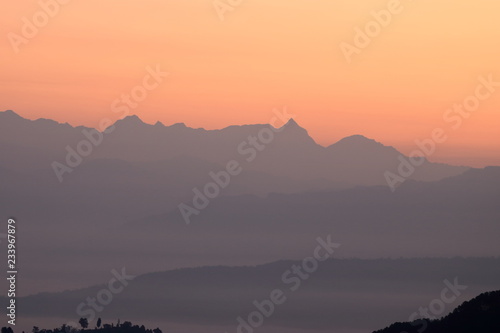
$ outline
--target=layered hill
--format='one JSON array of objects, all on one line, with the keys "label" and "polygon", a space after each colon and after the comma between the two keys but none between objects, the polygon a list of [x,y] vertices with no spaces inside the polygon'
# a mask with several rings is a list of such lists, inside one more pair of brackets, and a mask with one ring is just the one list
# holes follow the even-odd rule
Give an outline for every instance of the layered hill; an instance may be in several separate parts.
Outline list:
[{"label": "layered hill", "polygon": [[[12,111],[0,112],[0,150],[3,156],[0,166],[14,171],[37,172],[48,174],[57,181],[53,163],[58,162],[73,169],[61,176],[63,181],[76,177],[85,164],[93,161],[91,175],[110,177],[105,158],[133,164],[138,174],[141,169],[154,169],[160,172],[155,180],[173,177],[186,183],[200,175],[194,170],[190,173],[193,164],[203,166],[203,174],[225,167],[227,161],[236,160],[244,167],[247,179],[240,181],[241,193],[293,192],[306,190],[342,188],[360,185],[383,185],[387,183],[384,175],[385,171],[397,172],[402,154],[395,149],[359,135],[348,137],[328,147],[319,146],[292,118],[279,129],[266,125],[231,126],[220,130],[193,129],[181,124],[166,126],[158,122],[154,125],[145,124],[136,116],[129,116],[116,122],[100,134],[89,128],[72,126],[45,119],[32,120],[24,119]],[[460,174],[469,168],[428,162],[427,159],[408,179],[433,181]],[[182,166],[183,172],[170,168],[168,163]],[[74,152],[80,152],[81,162],[74,156]],[[262,184],[262,189],[255,188],[255,183]]]}]

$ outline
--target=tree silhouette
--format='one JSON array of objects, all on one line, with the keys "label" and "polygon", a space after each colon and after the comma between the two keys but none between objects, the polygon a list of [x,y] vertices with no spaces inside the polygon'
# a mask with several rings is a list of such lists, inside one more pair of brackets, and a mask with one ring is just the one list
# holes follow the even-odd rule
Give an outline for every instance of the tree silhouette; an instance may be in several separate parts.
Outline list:
[{"label": "tree silhouette", "polygon": [[481,294],[470,301],[466,301],[460,305],[453,311],[440,319],[431,320],[427,319],[419,319],[412,322],[407,322],[403,323],[399,322],[395,323],[384,329],[372,333],[399,333],[403,332],[412,333],[443,333],[447,332],[460,333],[480,332],[481,333],[496,333],[500,332],[500,290],[497,291],[487,292]]},{"label": "tree silhouette", "polygon": [[88,322],[87,318],[80,318],[79,321],[79,323],[83,329],[87,328],[88,326]]},{"label": "tree silhouette", "polygon": [[128,329],[132,327],[132,323],[128,321],[124,321],[122,325],[120,326],[123,328]]},{"label": "tree silhouette", "polygon": [[[153,329],[148,329],[143,325],[134,325],[129,321],[124,321],[123,323],[115,325],[114,324],[102,323],[101,318],[98,318],[97,327],[95,328],[88,329],[88,318],[80,318],[79,323],[83,329],[80,329],[64,324],[60,327],[52,329],[41,329],[34,325],[31,333],[162,333],[161,329],[157,328]],[[0,333],[14,333],[11,327],[2,327]]]}]

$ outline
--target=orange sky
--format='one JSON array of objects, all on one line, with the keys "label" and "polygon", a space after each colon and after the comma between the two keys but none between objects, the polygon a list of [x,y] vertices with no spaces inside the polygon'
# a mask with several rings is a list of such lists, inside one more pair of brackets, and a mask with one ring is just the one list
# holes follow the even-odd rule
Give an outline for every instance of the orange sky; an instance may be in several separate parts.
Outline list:
[{"label": "orange sky", "polygon": [[[328,145],[348,135],[362,134],[407,153],[415,148],[414,140],[428,138],[433,128],[442,127],[449,137],[429,160],[477,166],[500,165],[500,86],[455,130],[443,119],[444,111],[475,93],[479,77],[491,75],[500,82],[500,0],[401,0],[398,14],[392,14],[391,22],[348,62],[341,51],[340,42],[354,44],[355,27],[363,28],[375,19],[370,13],[388,8],[392,0],[244,0],[220,20],[211,0],[67,0],[45,24],[42,20],[35,36],[26,39],[16,53],[10,40],[12,33],[22,36],[23,16],[33,22],[33,16],[42,19],[40,2],[30,0],[18,0],[2,4],[2,28],[0,74],[0,110],[11,109],[30,119],[44,117],[76,125],[98,126],[99,119],[118,117],[111,110],[112,102],[142,82],[147,66],[158,66],[171,74],[132,111],[146,122],[153,123],[159,120],[167,125],[182,121],[191,127],[220,128],[233,124],[268,123],[273,116],[272,109],[286,107],[318,143]],[[57,0],[41,0],[48,4]]]}]

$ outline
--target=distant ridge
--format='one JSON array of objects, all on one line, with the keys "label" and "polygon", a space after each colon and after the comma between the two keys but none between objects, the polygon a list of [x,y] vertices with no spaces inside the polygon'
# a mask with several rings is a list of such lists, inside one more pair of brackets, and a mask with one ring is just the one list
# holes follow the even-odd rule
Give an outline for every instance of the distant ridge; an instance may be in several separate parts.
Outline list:
[{"label": "distant ridge", "polygon": [[[105,308],[104,315],[111,317],[132,317],[184,323],[203,323],[207,325],[221,325],[238,326],[237,316],[247,318],[247,314],[255,310],[252,302],[267,299],[271,290],[278,288],[286,294],[287,301],[279,306],[275,314],[267,319],[266,325],[283,325],[290,328],[303,327],[327,330],[343,325],[351,325],[369,332],[371,327],[387,320],[387,311],[394,311],[398,315],[413,311],[414,305],[419,300],[418,295],[433,296],[432,291],[442,286],[442,276],[458,275],[460,284],[467,281],[471,286],[460,295],[460,301],[472,298],[479,293],[468,289],[481,290],[500,277],[499,258],[458,258],[452,259],[436,258],[414,259],[375,259],[371,260],[349,259],[331,259],[321,262],[320,268],[295,291],[290,290],[294,285],[294,280],[282,280],[280,276],[295,264],[301,264],[296,260],[280,260],[261,265],[231,266],[224,265],[184,268],[144,274],[136,277],[119,296],[120,302],[114,302]],[[95,295],[106,285],[94,285],[89,287],[61,292],[42,293],[20,298],[23,305],[20,311],[25,318],[34,315],[42,317],[74,317],[74,306],[90,295]],[[458,307],[450,316],[450,321],[458,324],[467,322],[468,316],[499,322],[500,316],[494,317],[499,311],[499,292],[484,294]],[[476,329],[472,330],[451,330],[445,332],[472,333],[498,333],[498,331]],[[391,330],[383,333],[402,333],[404,330]],[[365,291],[369,296],[359,297],[360,290]],[[363,315],[367,313],[371,314],[360,319],[355,314]],[[411,299],[401,300],[401,294]],[[0,302],[7,298],[0,295]],[[446,331],[424,331],[433,333]]]},{"label": "distant ridge", "polygon": [[[178,158],[183,156],[194,158],[209,164],[225,165],[228,161],[235,159],[244,164],[247,172],[260,174],[270,178],[282,179],[286,184],[274,187],[274,192],[307,191],[325,187],[330,189],[357,186],[388,185],[384,176],[385,171],[396,172],[400,162],[399,157],[403,155],[394,148],[360,135],[349,136],[327,147],[317,144],[293,117],[280,127],[272,131],[269,138],[258,135],[262,131],[269,131],[271,125],[263,124],[232,126],[217,130],[208,130],[191,128],[182,123],[167,125],[161,123],[147,124],[136,115],[129,115],[111,125],[89,154],[81,160],[87,161],[109,158],[132,162],[149,163]],[[87,139],[81,132],[91,132],[96,130],[83,126],[76,127],[46,119],[30,120],[21,117],[11,110],[0,112],[0,145],[4,159],[0,163],[4,168],[28,171],[44,168],[49,169],[54,161],[61,163],[65,161],[68,147],[75,149],[78,144]],[[463,173],[469,168],[426,162],[407,179],[434,181]],[[248,180],[254,188],[255,180]],[[253,136],[257,142],[251,142]]]}]

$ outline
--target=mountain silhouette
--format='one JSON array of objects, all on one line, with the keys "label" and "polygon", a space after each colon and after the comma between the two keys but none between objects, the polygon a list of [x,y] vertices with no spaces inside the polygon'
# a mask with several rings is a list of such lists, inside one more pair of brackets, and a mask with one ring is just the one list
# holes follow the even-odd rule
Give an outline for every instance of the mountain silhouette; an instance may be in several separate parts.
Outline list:
[{"label": "mountain silhouette", "polygon": [[[317,270],[300,283],[300,287],[292,291],[296,283],[282,277],[294,265],[301,265],[300,261],[284,260],[256,266],[210,266],[163,271],[136,276],[99,315],[109,318],[129,318],[133,316],[137,320],[165,321],[171,323],[199,324],[207,326],[205,331],[211,332],[210,325],[226,325],[226,332],[236,331],[237,317],[246,318],[248,314],[255,310],[254,301],[261,302],[269,297],[270,292],[275,289],[281,289],[288,300],[282,304],[276,306],[273,315],[266,319],[265,327],[303,328],[307,332],[348,327],[369,332],[396,317],[408,318],[410,314],[439,296],[441,291],[446,285],[444,281],[456,282],[467,286],[453,304],[447,305],[446,314],[462,302],[472,298],[478,294],[498,287],[500,276],[500,259],[490,258],[416,259],[378,259],[370,260],[348,259],[332,259],[321,262]],[[36,316],[47,318],[72,318],[75,314],[75,307],[88,297],[95,297],[107,284],[98,284],[90,287],[56,293],[43,293],[19,298],[20,314],[25,318]],[[482,318],[480,310],[486,305],[489,314],[498,313],[498,293],[494,304],[487,298],[479,298],[456,309],[450,316],[458,320],[462,315]],[[168,326],[162,325],[168,332]],[[6,298],[0,297],[2,303]],[[466,332],[483,332],[478,330]]]},{"label": "mountain silhouette", "polygon": [[[181,124],[166,126],[158,122],[154,125],[145,124],[137,115],[131,115],[117,121],[108,128],[109,134],[104,134],[101,142],[93,147],[91,153],[84,158],[84,162],[101,159],[116,159],[131,162],[149,163],[186,157],[193,158],[222,167],[230,160],[239,160],[244,166],[246,171],[268,176],[263,178],[277,177],[286,178],[292,189],[276,187],[273,192],[303,191],[325,188],[335,189],[363,185],[386,185],[385,171],[396,172],[401,162],[398,158],[403,155],[395,149],[359,135],[347,137],[328,147],[319,146],[295,120],[291,119],[276,132],[271,134],[270,125],[253,125],[231,126],[218,130],[193,129]],[[54,161],[63,163],[68,154],[67,147],[77,149],[79,143],[88,139],[81,132],[93,130],[82,126],[74,127],[67,124],[61,124],[51,120],[41,119],[33,121],[20,117],[12,111],[0,112],[0,147],[4,157],[0,165],[13,170],[26,171],[49,169]],[[427,181],[433,181],[460,174],[469,168],[453,166],[425,161],[408,179]],[[248,143],[249,137],[265,138],[265,143],[251,162],[247,161],[251,147]],[[257,177],[246,184],[254,186],[256,182],[265,183]],[[267,193],[258,190],[253,193]],[[68,179],[74,175],[65,175]]]},{"label": "mountain silhouette", "polygon": [[457,333],[496,333],[500,332],[500,290],[483,293],[471,300],[465,302],[456,308],[453,312],[442,318],[437,320],[431,320],[424,318],[408,323],[396,323],[384,329],[372,332],[375,333],[399,333],[403,332],[412,333],[419,333],[424,331],[428,333],[446,333],[450,332]]}]

